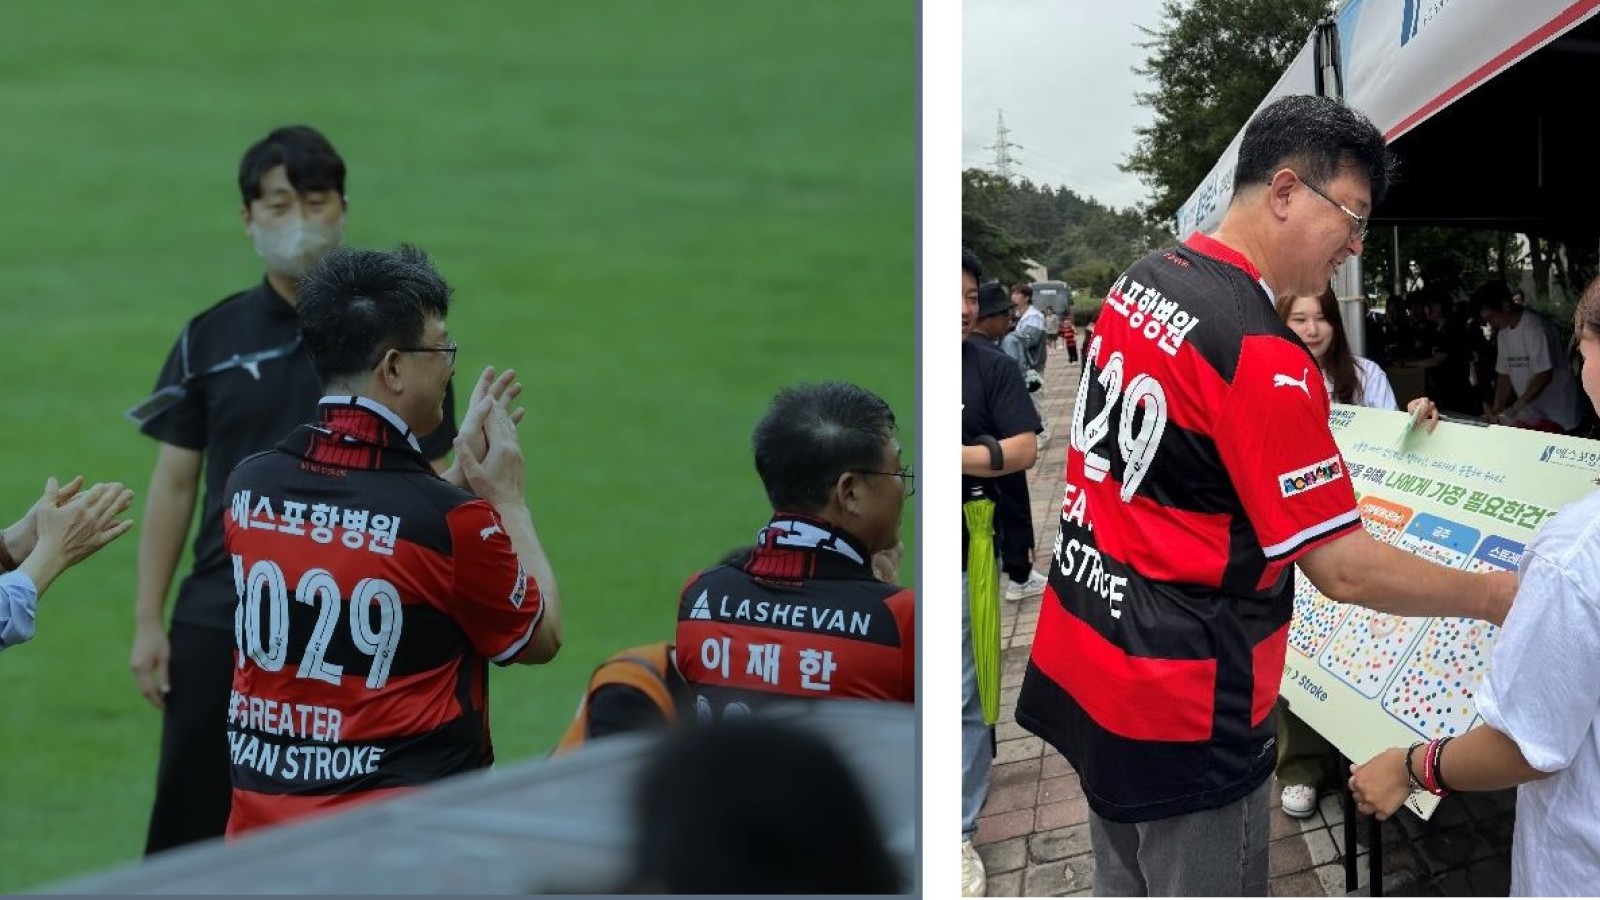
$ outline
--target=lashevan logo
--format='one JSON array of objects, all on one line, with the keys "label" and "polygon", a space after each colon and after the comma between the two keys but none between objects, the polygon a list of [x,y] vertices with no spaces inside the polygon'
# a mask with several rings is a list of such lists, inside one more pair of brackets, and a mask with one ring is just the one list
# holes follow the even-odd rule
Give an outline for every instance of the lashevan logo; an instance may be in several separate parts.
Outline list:
[{"label": "lashevan logo", "polygon": [[1343,468],[1341,458],[1336,456],[1300,470],[1278,475],[1283,497],[1289,497],[1335,481],[1343,477]]}]

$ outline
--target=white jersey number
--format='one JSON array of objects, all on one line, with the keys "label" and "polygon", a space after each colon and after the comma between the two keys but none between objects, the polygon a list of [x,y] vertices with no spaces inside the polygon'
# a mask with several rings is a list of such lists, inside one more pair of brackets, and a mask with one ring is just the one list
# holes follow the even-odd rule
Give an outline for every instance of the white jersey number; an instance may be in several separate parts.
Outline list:
[{"label": "white jersey number", "polygon": [[1097,356],[1103,337],[1096,335],[1086,353],[1074,410],[1071,443],[1084,457],[1085,477],[1101,483],[1110,472],[1110,459],[1097,449],[1111,433],[1111,417],[1120,405],[1121,413],[1117,428],[1117,446],[1125,463],[1120,496],[1125,503],[1131,499],[1148,473],[1168,421],[1168,407],[1164,389],[1154,377],[1143,374],[1134,375],[1123,392],[1125,359],[1120,351],[1112,353],[1097,378],[1105,393],[1105,403],[1096,415],[1087,421],[1086,401],[1094,374],[1092,362]]},{"label": "white jersey number", "polygon": [[[289,594],[285,572],[275,561],[259,560],[245,573],[243,557],[235,553],[232,558],[235,585],[239,600],[235,613],[235,641],[241,653],[237,666],[243,668],[246,657],[268,672],[280,671],[288,656]],[[396,586],[382,579],[366,578],[357,584],[348,607],[348,620],[353,643],[362,652],[374,658],[366,681],[368,689],[378,690],[386,684],[403,625],[401,600]],[[331,572],[315,567],[304,573],[294,591],[294,600],[317,608],[318,618],[296,673],[297,677],[314,679],[338,685],[343,667],[324,658],[339,623],[343,595]],[[265,634],[262,627],[262,605],[267,605]],[[372,611],[376,610],[378,622],[374,625]]]}]

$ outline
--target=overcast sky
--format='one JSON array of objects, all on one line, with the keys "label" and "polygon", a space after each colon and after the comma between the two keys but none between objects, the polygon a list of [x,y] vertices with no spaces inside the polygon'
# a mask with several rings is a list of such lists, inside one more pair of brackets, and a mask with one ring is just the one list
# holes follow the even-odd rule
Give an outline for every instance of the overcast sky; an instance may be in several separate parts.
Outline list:
[{"label": "overcast sky", "polygon": [[1117,167],[1137,141],[1133,128],[1149,124],[1152,112],[1135,100],[1134,93],[1151,89],[1148,81],[1131,70],[1142,65],[1149,51],[1136,45],[1148,39],[1136,27],[1156,28],[1160,22],[1161,0],[963,0],[963,167],[990,167],[995,159],[997,113],[1003,110],[1007,128],[1015,172],[1039,183],[1061,186],[1117,209],[1144,202],[1147,191],[1134,175],[1121,173]]}]

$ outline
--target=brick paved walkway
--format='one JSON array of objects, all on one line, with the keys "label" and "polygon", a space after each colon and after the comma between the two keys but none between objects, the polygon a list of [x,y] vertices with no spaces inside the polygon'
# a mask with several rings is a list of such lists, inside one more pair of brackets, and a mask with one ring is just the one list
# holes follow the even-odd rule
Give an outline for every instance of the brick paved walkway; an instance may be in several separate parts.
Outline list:
[{"label": "brick paved walkway", "polygon": [[[989,794],[975,839],[988,871],[988,896],[1088,896],[1092,891],[1094,868],[1088,832],[1088,808],[1076,774],[1061,756],[1016,724],[1012,715],[1034,635],[1041,599],[1036,597],[1021,603],[1002,602],[1003,671],[1000,718]],[[1447,797],[1429,822],[1405,812],[1383,827],[1383,891],[1390,896],[1505,896],[1509,889],[1509,859],[1514,791]],[[1300,821],[1280,812],[1275,783],[1273,790],[1269,855],[1270,889],[1273,896],[1345,896],[1343,863],[1344,837],[1341,797],[1323,796],[1317,815]],[[1037,552],[1037,569],[1045,573],[1059,524],[1065,450],[1080,371],[1062,352],[1051,353],[1042,407],[1051,439],[1029,479]],[[1358,828],[1359,894],[1368,893],[1367,822]]]}]

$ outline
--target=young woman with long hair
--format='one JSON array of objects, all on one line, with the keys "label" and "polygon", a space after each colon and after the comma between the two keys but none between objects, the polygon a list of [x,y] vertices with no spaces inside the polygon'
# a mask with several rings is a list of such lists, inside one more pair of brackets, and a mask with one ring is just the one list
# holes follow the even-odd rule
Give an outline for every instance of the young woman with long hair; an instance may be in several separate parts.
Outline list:
[{"label": "young woman with long hair", "polygon": [[[1332,286],[1319,295],[1287,295],[1278,299],[1276,307],[1281,318],[1301,338],[1314,359],[1331,402],[1393,410],[1398,406],[1387,376],[1377,364],[1351,351]],[[1326,765],[1332,753],[1329,743],[1300,719],[1280,699],[1277,720],[1278,779],[1282,787],[1281,806],[1285,814],[1298,818],[1310,817],[1316,810],[1319,790],[1323,783],[1339,776]],[[1407,411],[1421,407],[1430,432],[1438,420],[1438,409],[1427,397],[1412,400]]]}]

